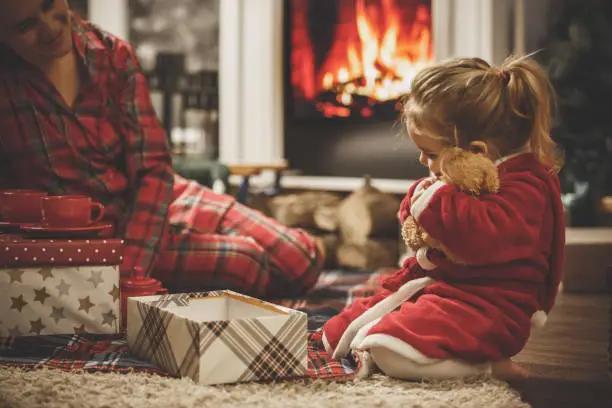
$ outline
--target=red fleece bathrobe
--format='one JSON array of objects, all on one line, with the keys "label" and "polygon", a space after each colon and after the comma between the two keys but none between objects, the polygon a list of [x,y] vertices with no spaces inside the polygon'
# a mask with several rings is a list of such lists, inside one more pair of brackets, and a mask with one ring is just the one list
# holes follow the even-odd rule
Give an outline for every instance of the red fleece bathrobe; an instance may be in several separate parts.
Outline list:
[{"label": "red fleece bathrobe", "polygon": [[553,306],[561,277],[565,237],[565,228],[558,177],[542,165],[532,153],[525,153],[502,161],[498,164],[501,182],[500,193],[475,197],[459,191],[453,186],[440,181],[425,189],[421,185],[422,181],[415,183],[403,201],[400,216],[401,223],[411,213],[428,233],[467,265],[452,264],[440,251],[422,247],[414,257],[408,259],[402,268],[385,281],[382,290],[373,297],[357,301],[323,326],[326,347],[338,358],[353,348],[365,350],[375,347],[382,347],[421,362],[456,359],[472,364],[497,361],[517,354],[524,346],[529,337],[533,318],[545,316]]}]

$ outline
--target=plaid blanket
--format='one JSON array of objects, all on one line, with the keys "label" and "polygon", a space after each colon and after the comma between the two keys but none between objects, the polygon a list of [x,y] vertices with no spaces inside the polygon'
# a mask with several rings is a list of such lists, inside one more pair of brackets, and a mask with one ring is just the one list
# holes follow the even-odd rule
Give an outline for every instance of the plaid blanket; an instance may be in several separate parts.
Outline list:
[{"label": "plaid blanket", "polygon": [[[36,368],[45,367],[67,370],[78,370],[112,372],[147,372],[162,375],[168,375],[152,364],[138,359],[131,355],[124,336],[75,334],[71,335],[43,336],[12,338],[0,338],[0,365],[7,365]],[[355,299],[373,294],[380,286],[380,282],[394,270],[367,271],[355,270],[334,270],[322,274],[315,288],[307,297],[296,299],[279,299],[272,302],[288,307],[301,310],[307,313],[310,334],[308,350],[308,376],[314,378],[331,378],[335,379],[350,378],[358,368],[358,360],[351,357],[339,360],[332,359],[324,350],[319,329],[328,319],[338,313]]]}]

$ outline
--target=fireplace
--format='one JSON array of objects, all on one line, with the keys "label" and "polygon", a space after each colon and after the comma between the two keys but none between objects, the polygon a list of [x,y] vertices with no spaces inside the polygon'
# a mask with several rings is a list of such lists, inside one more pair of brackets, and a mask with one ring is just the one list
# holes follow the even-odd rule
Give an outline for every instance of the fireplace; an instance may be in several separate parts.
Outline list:
[{"label": "fireplace", "polygon": [[431,0],[341,0],[336,2],[321,0],[288,0],[289,5],[286,9],[288,32],[288,42],[287,65],[289,70],[290,114],[293,118],[316,119],[320,117],[331,118],[356,118],[392,119],[397,116],[398,100],[409,92],[410,82],[416,72],[434,61],[432,38]]},{"label": "fireplace", "polygon": [[[399,19],[402,35],[406,35],[405,25],[428,27],[429,43],[426,35],[417,36],[429,51],[421,54],[426,57],[410,58],[415,69],[430,60],[440,60],[457,56],[473,56],[499,63],[513,47],[511,22],[514,0],[394,0],[367,0],[358,5],[356,1],[336,0],[308,0],[300,5],[309,12],[302,20],[309,24],[309,40],[319,47],[312,54],[310,88],[305,83],[293,88],[291,77],[291,17],[300,4],[293,0],[222,0],[220,4],[220,159],[227,163],[263,163],[286,158],[298,174],[285,176],[282,181],[287,187],[345,189],[360,185],[360,177],[367,173],[373,177],[373,184],[389,191],[403,192],[411,180],[424,174],[424,169],[417,163],[417,152],[408,140],[399,120],[394,94],[372,101],[357,91],[359,84],[376,77],[365,70],[367,58],[357,58],[358,64],[351,64],[363,49],[359,31],[344,42],[352,44],[353,51],[340,54],[341,64],[330,67],[331,77],[321,70],[330,53],[339,21],[349,21],[348,27],[357,25],[359,20],[384,33],[392,32],[393,18]],[[386,74],[387,82],[394,81],[399,94],[406,92],[404,86],[411,74],[399,75],[388,68],[386,56],[373,61]],[[339,5],[344,2],[351,5],[351,19],[339,13]],[[395,39],[395,44],[405,43],[405,37],[378,34],[378,38]],[[383,18],[390,8],[400,9],[399,17]],[[379,49],[392,42],[379,40],[375,45]],[[274,179],[261,175],[262,187]],[[335,97],[330,98],[330,90],[345,90]],[[368,13],[357,13],[365,8]],[[332,107],[326,111],[322,106]]]},{"label": "fireplace", "polygon": [[427,173],[417,164],[416,153],[406,138],[399,120],[400,101],[409,91],[410,83],[416,72],[434,61],[431,0],[285,0],[284,20],[285,24],[285,152],[291,165],[308,175],[360,176],[366,173],[378,178],[414,178]]}]

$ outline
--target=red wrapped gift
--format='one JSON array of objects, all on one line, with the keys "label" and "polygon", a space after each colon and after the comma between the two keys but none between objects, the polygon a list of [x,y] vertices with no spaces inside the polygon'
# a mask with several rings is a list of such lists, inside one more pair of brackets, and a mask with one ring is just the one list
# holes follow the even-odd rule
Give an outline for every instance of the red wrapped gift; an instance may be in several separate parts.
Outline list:
[{"label": "red wrapped gift", "polygon": [[59,267],[63,266],[112,265],[120,265],[123,258],[123,240],[119,239],[31,239],[16,235],[0,235],[0,268],[36,266],[54,266]]}]

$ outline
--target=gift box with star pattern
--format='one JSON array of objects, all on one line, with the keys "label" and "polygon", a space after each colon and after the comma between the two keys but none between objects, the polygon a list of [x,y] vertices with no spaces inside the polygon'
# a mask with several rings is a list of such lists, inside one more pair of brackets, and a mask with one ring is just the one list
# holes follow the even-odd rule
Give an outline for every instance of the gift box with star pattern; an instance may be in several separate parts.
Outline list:
[{"label": "gift box with star pattern", "polygon": [[170,374],[179,377],[188,377],[198,383],[207,385],[253,381],[268,381],[307,376],[307,317],[305,313],[276,305],[231,291],[214,291],[209,292],[133,297],[127,299],[127,339],[132,353],[157,365]]},{"label": "gift box with star pattern", "polygon": [[0,294],[0,337],[10,337],[80,333],[113,334],[120,332],[120,282],[119,265],[122,259],[123,244],[121,240],[111,239],[74,240],[28,239],[17,236],[0,235]]}]

